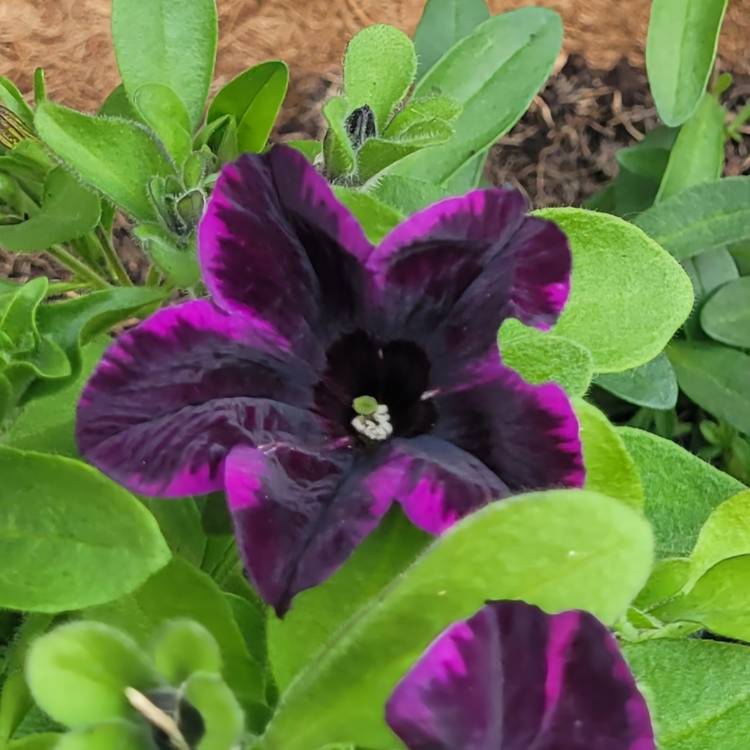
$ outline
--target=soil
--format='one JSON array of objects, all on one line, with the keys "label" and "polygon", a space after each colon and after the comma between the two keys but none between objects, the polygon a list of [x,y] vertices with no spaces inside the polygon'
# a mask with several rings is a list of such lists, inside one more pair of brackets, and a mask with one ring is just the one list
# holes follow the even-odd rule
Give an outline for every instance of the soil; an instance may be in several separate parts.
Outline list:
[{"label": "soil", "polygon": [[[618,149],[636,142],[658,123],[644,71],[623,59],[611,71],[592,70],[582,56],[572,55],[560,61],[561,66],[518,124],[492,151],[487,175],[494,184],[511,184],[524,191],[533,206],[579,205],[613,177],[617,170],[615,155]],[[320,110],[325,99],[340,88],[340,77],[333,74],[325,76],[308,76],[298,83],[296,106],[286,108],[274,138],[279,141],[303,137],[319,138],[324,130]],[[0,275],[21,280],[44,272],[55,278],[64,277],[59,266],[41,256],[12,256],[0,251]],[[726,175],[750,174],[750,138],[745,138],[741,144],[731,142],[727,147]],[[131,273],[139,277],[143,265],[125,222],[120,221],[114,236]],[[730,111],[737,112],[750,98],[750,76],[735,76],[735,84],[725,100]],[[750,127],[745,127],[745,134],[750,136]]]}]

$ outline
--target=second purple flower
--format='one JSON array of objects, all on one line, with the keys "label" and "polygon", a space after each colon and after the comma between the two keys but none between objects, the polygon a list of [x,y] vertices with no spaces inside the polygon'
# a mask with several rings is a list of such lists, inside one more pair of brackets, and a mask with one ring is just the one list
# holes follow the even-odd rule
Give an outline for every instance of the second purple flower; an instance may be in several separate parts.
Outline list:
[{"label": "second purple flower", "polygon": [[283,614],[295,593],[320,583],[339,567],[396,501],[415,525],[435,535],[480,506],[518,492],[583,484],[584,474],[577,422],[564,392],[555,385],[531,386],[503,364],[497,346],[497,329],[507,316],[544,329],[554,324],[568,297],[571,256],[565,237],[553,223],[527,216],[525,200],[515,190],[487,189],[443,201],[407,219],[374,248],[356,221],[303,156],[283,146],[262,155],[245,156],[223,171],[199,231],[200,262],[211,298],[163,309],[123,336],[109,349],[81,396],[76,433],[83,456],[134,492],[173,498],[225,489],[246,567],[263,598]]}]

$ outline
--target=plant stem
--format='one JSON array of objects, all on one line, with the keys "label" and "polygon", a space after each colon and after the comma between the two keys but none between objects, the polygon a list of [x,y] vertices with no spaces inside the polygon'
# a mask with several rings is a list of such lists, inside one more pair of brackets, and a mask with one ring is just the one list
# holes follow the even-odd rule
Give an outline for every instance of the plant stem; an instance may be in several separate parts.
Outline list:
[{"label": "plant stem", "polygon": [[50,255],[80,278],[93,287],[99,289],[105,289],[111,286],[106,280],[71,253],[64,247],[60,245],[55,245],[46,250]]},{"label": "plant stem", "polygon": [[146,286],[153,287],[158,286],[161,280],[161,276],[160,272],[158,268],[155,264],[152,264],[149,269],[146,277],[145,284]]},{"label": "plant stem", "polygon": [[123,286],[133,286],[133,283],[128,274],[119,256],[113,246],[110,238],[100,225],[97,230],[97,234],[108,269],[114,278]]}]

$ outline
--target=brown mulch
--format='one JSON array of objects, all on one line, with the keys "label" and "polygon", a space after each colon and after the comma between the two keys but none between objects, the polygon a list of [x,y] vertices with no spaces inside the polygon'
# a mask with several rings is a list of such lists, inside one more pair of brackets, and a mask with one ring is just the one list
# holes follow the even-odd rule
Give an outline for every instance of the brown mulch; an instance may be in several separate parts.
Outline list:
[{"label": "brown mulch", "polygon": [[[572,55],[535,100],[518,125],[493,149],[488,167],[488,176],[494,184],[511,184],[522,190],[534,206],[579,205],[617,174],[616,151],[622,147],[634,144],[658,124],[644,71],[623,60],[609,72],[592,71],[581,56]],[[286,108],[284,120],[277,130],[276,140],[322,137],[324,125],[319,112],[323,102],[341,87],[339,76],[309,75],[297,82],[294,106]],[[44,273],[60,279],[60,269],[53,262],[38,256],[12,256],[0,251],[0,276],[21,279]],[[750,174],[750,137],[739,144],[730,141],[727,147],[726,175]],[[739,76],[725,99],[728,109],[736,113],[750,98],[750,76]],[[129,270],[138,274],[138,253],[124,223],[120,223],[115,233],[116,243],[122,248]]]}]

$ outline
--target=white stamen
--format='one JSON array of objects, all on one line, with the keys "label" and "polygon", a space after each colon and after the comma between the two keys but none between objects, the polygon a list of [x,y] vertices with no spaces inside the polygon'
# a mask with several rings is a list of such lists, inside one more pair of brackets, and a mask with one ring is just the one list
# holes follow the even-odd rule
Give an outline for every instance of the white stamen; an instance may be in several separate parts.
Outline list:
[{"label": "white stamen", "polygon": [[354,418],[351,423],[354,428],[361,434],[371,440],[380,441],[387,439],[393,434],[393,427],[390,421],[390,417],[387,405],[379,405],[374,414],[369,416],[359,415]]},{"label": "white stamen", "polygon": [[154,726],[161,730],[169,737],[173,746],[179,750],[190,750],[188,745],[174,719],[158,707],[141,692],[131,687],[126,687],[125,692],[126,697],[131,706]]}]

